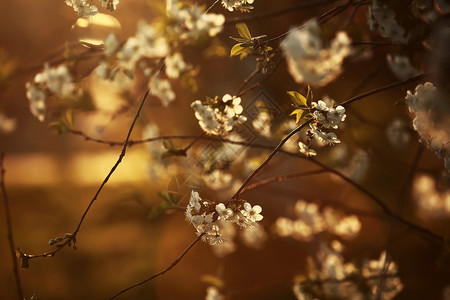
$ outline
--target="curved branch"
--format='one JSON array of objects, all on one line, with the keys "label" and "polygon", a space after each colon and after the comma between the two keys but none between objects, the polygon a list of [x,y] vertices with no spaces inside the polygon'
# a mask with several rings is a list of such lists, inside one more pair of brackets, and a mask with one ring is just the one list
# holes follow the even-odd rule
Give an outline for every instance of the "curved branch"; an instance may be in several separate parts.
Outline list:
[{"label": "curved branch", "polygon": [[339,2],[341,0],[311,0],[311,1],[304,3],[305,2],[299,3],[290,7],[274,11],[261,13],[257,14],[253,14],[250,16],[226,20],[224,24],[226,25],[231,24],[254,21],[262,19],[265,19],[282,15],[294,12],[297,10],[308,8],[313,8],[318,6],[327,5],[335,2]]},{"label": "curved branch", "polygon": [[168,267],[163,270],[159,272],[154,274],[148,278],[126,288],[109,298],[111,300],[116,298],[128,291],[132,289],[142,285],[164,274],[170,270],[178,264],[181,260],[202,237],[205,234],[203,233],[196,238],[180,255],[180,256],[171,263]]},{"label": "curved branch", "polygon": [[129,144],[130,137],[133,130],[136,122],[140,114],[140,112],[146,100],[150,90],[147,89],[141,101],[138,109],[132,122],[130,126],[125,140],[123,143],[123,147],[118,159],[109,172],[103,181],[87,207],[83,213],[79,222],[76,228],[70,237],[68,238],[61,244],[55,250],[38,255],[28,255],[28,259],[43,257],[53,256],[62,249],[66,246],[75,245],[76,241],[76,237],[83,223],[86,216],[93,204],[97,199],[99,195],[103,188],[106,184],[121,162],[126,153],[127,148]]}]

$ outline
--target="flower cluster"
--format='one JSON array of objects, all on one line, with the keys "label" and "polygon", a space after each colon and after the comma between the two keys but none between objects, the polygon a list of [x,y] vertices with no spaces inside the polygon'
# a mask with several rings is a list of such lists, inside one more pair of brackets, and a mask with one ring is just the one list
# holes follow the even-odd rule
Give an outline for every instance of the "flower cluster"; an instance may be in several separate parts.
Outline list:
[{"label": "flower cluster", "polygon": [[13,132],[16,128],[17,124],[16,119],[10,118],[0,111],[0,133],[3,133],[8,134]]},{"label": "flower cluster", "polygon": [[209,36],[211,37],[216,35],[222,30],[225,19],[224,15],[208,13],[204,13],[200,7],[195,5],[184,5],[176,0],[167,0],[166,12],[169,19],[169,23],[171,27],[167,29],[174,36],[176,36],[182,40],[193,41],[205,36]]},{"label": "flower cluster", "polygon": [[44,121],[46,112],[47,105],[46,100],[53,95],[62,99],[67,98],[71,98],[79,96],[81,91],[78,90],[68,69],[65,65],[60,65],[56,67],[51,67],[45,63],[43,72],[36,74],[33,82],[26,82],[26,88],[27,90],[26,95],[30,102],[30,109],[33,115],[38,118],[41,122]]},{"label": "flower cluster", "polygon": [[[341,142],[337,137],[334,132],[328,131],[331,129],[337,129],[340,122],[345,121],[346,116],[344,107],[339,105],[335,107],[334,106],[328,107],[324,101],[320,100],[317,102],[312,102],[312,106],[314,110],[312,114],[314,121],[309,124],[309,128],[308,135],[310,138],[315,139],[319,142],[324,144],[331,145],[337,144]],[[304,154],[306,156],[314,156],[317,154],[315,150],[309,148],[306,144],[299,142],[298,144],[300,153]]]},{"label": "flower cluster", "polygon": [[[227,243],[216,244],[212,249],[215,255],[219,257],[223,257],[232,253],[238,248],[234,240],[238,232],[232,222],[227,221],[223,220],[218,220],[217,222],[219,226],[222,237],[226,239]],[[239,231],[241,240],[245,246],[255,249],[261,249],[264,243],[267,239],[267,233],[265,232],[263,227],[256,223],[255,222],[254,226],[241,228]]]},{"label": "flower cluster", "polygon": [[[98,9],[95,5],[91,5],[92,1],[80,0],[65,0],[66,5],[73,8],[75,12],[77,12],[80,17],[88,17],[96,15],[98,13]],[[101,0],[101,5],[109,10],[114,11],[117,7],[119,0]]]},{"label": "flower cluster", "polygon": [[182,74],[192,70],[193,66],[189,64],[184,61],[182,56],[180,52],[175,52],[175,53],[165,58],[165,72],[168,77],[174,79],[179,78]]},{"label": "flower cluster", "polygon": [[271,120],[272,118],[268,111],[263,109],[260,109],[256,118],[252,121],[252,125],[256,132],[257,132],[262,136],[267,138],[271,137]]},{"label": "flower cluster", "polygon": [[341,212],[330,207],[325,207],[321,213],[318,205],[313,203],[308,203],[302,200],[298,200],[295,206],[295,211],[297,219],[293,220],[282,217],[278,218],[275,224],[275,229],[278,235],[285,237],[291,236],[296,239],[302,241],[310,241],[314,235],[326,231],[344,238],[350,239],[355,237],[359,232],[361,228],[361,223],[356,215],[346,216]]},{"label": "flower cluster", "polygon": [[[336,299],[392,299],[403,289],[403,285],[399,277],[396,276],[398,269],[395,263],[391,261],[385,270],[385,265],[386,253],[382,252],[379,260],[368,260],[363,262],[361,268],[353,262],[345,262],[342,253],[344,246],[335,240],[331,242],[331,248],[325,244],[321,244],[321,248],[318,252],[316,261],[309,257],[308,260],[309,272],[308,277],[312,282],[307,280],[295,282],[293,288],[294,293],[299,300],[312,299],[327,299],[331,298]],[[315,281],[319,281],[320,285],[312,283]],[[383,284],[380,284],[380,280],[383,280]],[[381,292],[378,291],[381,286],[382,288]]]},{"label": "flower cluster", "polygon": [[224,300],[225,298],[219,291],[216,286],[210,286],[207,288],[205,300]]},{"label": "flower cluster", "polygon": [[232,11],[237,10],[246,11],[254,8],[250,5],[253,4],[254,0],[222,0],[222,5],[228,10],[232,12]]},{"label": "flower cluster", "polygon": [[323,47],[320,28],[317,21],[310,21],[300,28],[291,31],[281,45],[287,60],[288,70],[295,80],[300,83],[305,82],[314,85],[322,86],[333,80],[341,71],[342,60],[350,54],[350,39],[346,33],[342,31],[338,32],[328,48]]},{"label": "flower cluster", "polygon": [[149,83],[150,93],[155,96],[159,98],[161,102],[164,106],[168,106],[171,101],[175,100],[176,96],[172,89],[169,81],[164,79],[159,78],[159,76],[155,75],[150,79]]},{"label": "flower cluster", "polygon": [[260,214],[262,209],[259,205],[251,206],[248,202],[240,201],[237,203],[233,203],[227,208],[224,203],[216,204],[210,201],[203,201],[197,191],[191,191],[190,199],[185,212],[187,221],[193,225],[196,230],[197,235],[203,235],[202,237],[203,241],[207,242],[211,245],[220,244],[226,240],[219,231],[218,221],[222,220],[234,223],[242,227],[251,227],[256,225],[256,222],[261,221],[264,217]]},{"label": "flower cluster", "polygon": [[377,0],[373,0],[372,4],[369,8],[369,16],[368,21],[371,30],[379,29],[378,30],[382,36],[389,39],[395,43],[406,44],[410,38],[410,34],[406,34],[405,29],[400,26],[396,20],[396,16],[394,11],[387,6],[379,4]]},{"label": "flower cluster", "polygon": [[164,17],[152,23],[140,21],[135,35],[129,38],[121,45],[112,33],[104,41],[104,59],[96,70],[96,74],[103,79],[114,80],[119,71],[132,79],[135,66],[141,68],[144,75],[148,76],[149,80],[150,93],[158,97],[165,107],[176,98],[169,81],[155,76],[155,67],[164,57],[165,75],[170,79],[183,79],[183,75],[194,73],[193,66],[185,62],[181,53],[173,50],[182,44],[191,43],[203,37],[213,37],[221,31],[225,18],[221,15],[204,13],[199,6],[184,4],[175,0],[168,0]]},{"label": "flower cluster", "polygon": [[245,116],[241,115],[243,111],[243,107],[241,105],[241,98],[237,97],[233,97],[228,94],[223,96],[221,101],[216,97],[215,99],[207,98],[207,103],[203,103],[199,100],[194,101],[191,106],[195,111],[195,115],[198,120],[201,127],[206,133],[216,135],[222,135],[231,131],[235,125],[243,123],[248,119]]},{"label": "flower cluster", "polygon": [[400,149],[405,149],[409,142],[411,137],[411,135],[409,131],[408,125],[400,119],[395,119],[387,126],[386,131],[386,135],[389,141],[395,148]]},{"label": "flower cluster", "polygon": [[387,56],[387,62],[389,67],[394,74],[395,75],[400,79],[406,79],[414,76],[418,74],[419,72],[415,67],[411,65],[411,62],[408,56],[397,54],[393,55],[389,54]]},{"label": "flower cluster", "polygon": [[430,220],[448,220],[450,213],[450,189],[441,192],[437,189],[435,180],[431,176],[425,175],[419,175],[414,179],[413,197],[416,203],[417,208],[417,212],[420,218],[427,222],[430,222]]},{"label": "flower cluster", "polygon": [[450,170],[450,118],[448,117],[450,114],[450,106],[447,99],[439,93],[432,83],[428,82],[417,86],[414,93],[408,90],[405,99],[410,111],[416,115],[413,121],[414,130],[416,130],[420,136],[420,140],[429,147],[434,150],[436,154],[440,159],[444,159],[445,169]]},{"label": "flower cluster", "polygon": [[309,85],[306,97],[295,91],[289,91],[288,94],[293,102],[295,109],[290,115],[296,115],[296,123],[303,119],[310,120],[308,134],[308,143],[298,142],[298,148],[300,152],[307,157],[314,156],[318,153],[314,150],[309,148],[312,141],[314,139],[323,144],[332,145],[342,142],[337,137],[335,133],[330,131],[332,129],[337,129],[340,123],[346,120],[345,108],[340,105],[333,105],[334,101],[326,96],[321,100],[314,102],[312,101],[313,95]]},{"label": "flower cluster", "polygon": [[[381,277],[372,279],[367,281],[367,285],[370,287],[371,295],[374,296],[378,295],[382,296],[378,299],[392,299],[403,289],[403,285],[399,277],[394,277],[398,272],[398,267],[393,261],[387,260],[386,253],[384,250],[380,255],[379,260],[366,260],[362,268],[362,273],[363,277],[367,278],[379,276]],[[381,280],[383,280],[383,284],[379,284]],[[387,277],[385,279],[384,276],[380,276],[383,274]],[[382,289],[380,292],[380,286]]]}]

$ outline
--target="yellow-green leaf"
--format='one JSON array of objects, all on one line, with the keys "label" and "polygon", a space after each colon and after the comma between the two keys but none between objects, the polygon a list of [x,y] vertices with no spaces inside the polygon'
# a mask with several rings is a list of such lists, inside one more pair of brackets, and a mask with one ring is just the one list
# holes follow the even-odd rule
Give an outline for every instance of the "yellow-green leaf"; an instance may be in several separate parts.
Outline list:
[{"label": "yellow-green leaf", "polygon": [[244,23],[238,23],[237,22],[236,27],[240,36],[245,39],[247,40],[251,40],[252,38],[252,37],[246,24]]},{"label": "yellow-green leaf", "polygon": [[213,286],[215,286],[221,288],[224,286],[223,280],[218,277],[213,275],[202,275],[200,279],[201,281]]},{"label": "yellow-green leaf", "polygon": [[244,45],[243,43],[239,43],[239,44],[234,45],[231,50],[230,57],[231,57],[243,54],[244,52],[248,51],[248,48],[242,45]]},{"label": "yellow-green leaf", "polygon": [[230,36],[230,38],[239,43],[249,43],[249,40],[241,38],[238,38]]},{"label": "yellow-green leaf", "polygon": [[66,111],[65,117],[66,117],[67,122],[70,127],[73,127],[74,125],[74,110],[72,108],[68,108]]},{"label": "yellow-green leaf", "polygon": [[308,108],[308,100],[304,96],[299,93],[295,91],[288,91],[287,93],[290,97],[293,102],[295,107]]},{"label": "yellow-green leaf", "polygon": [[257,39],[256,40],[264,38],[268,36],[269,35],[259,35],[261,36],[253,37],[253,39]]},{"label": "yellow-green leaf", "polygon": [[295,114],[296,116],[296,123],[298,123],[301,119],[303,115],[304,111],[304,109],[295,109],[290,115],[290,116]]},{"label": "yellow-green leaf", "polygon": [[57,134],[64,134],[70,132],[70,128],[69,127],[64,121],[65,120],[58,120],[60,121],[52,122],[47,126],[55,130]]}]

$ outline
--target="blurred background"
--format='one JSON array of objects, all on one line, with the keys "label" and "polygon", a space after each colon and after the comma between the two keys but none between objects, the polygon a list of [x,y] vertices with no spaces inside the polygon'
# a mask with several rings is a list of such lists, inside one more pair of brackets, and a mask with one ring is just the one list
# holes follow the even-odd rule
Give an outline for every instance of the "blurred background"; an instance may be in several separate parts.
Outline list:
[{"label": "blurred background", "polygon": [[[219,202],[228,199],[243,180],[270,152],[259,148],[236,152],[237,165],[230,166],[231,182],[224,188],[216,189],[204,182],[198,168],[198,156],[206,149],[220,145],[206,140],[197,141],[191,156],[170,158],[171,162],[157,166],[149,145],[133,145],[91,209],[78,235],[78,250],[64,249],[52,258],[30,260],[30,268],[20,271],[24,292],[28,298],[35,293],[38,299],[104,299],[168,266],[196,237],[193,228],[186,222],[182,211],[164,208],[162,195],[176,191],[184,206],[194,180],[201,188],[203,197]],[[48,126],[49,121],[39,122],[30,112],[25,86],[42,67],[47,58],[61,57],[65,44],[97,32],[85,32],[76,27],[77,15],[64,1],[8,1],[0,0],[0,46],[2,55],[15,63],[15,73],[0,92],[0,111],[16,121],[15,131],[0,134],[0,151],[5,153],[6,185],[11,207],[15,244],[27,254],[39,254],[49,250],[48,240],[74,230],[83,212],[118,157],[121,148],[92,142],[70,133],[58,134]],[[262,205],[264,218],[261,224],[267,236],[262,247],[255,249],[236,238],[236,251],[220,258],[204,243],[198,243],[174,269],[153,281],[124,294],[120,299],[203,299],[213,277],[221,279],[228,299],[295,299],[292,289],[293,278],[305,272],[307,256],[314,256],[322,241],[341,240],[345,248],[344,257],[349,260],[376,259],[387,246],[391,222],[369,198],[336,176],[325,173],[267,185],[242,194],[249,203]],[[390,144],[386,132],[388,125],[397,118],[411,124],[407,107],[394,105],[417,85],[413,83],[365,98],[347,109],[345,128],[337,133],[346,146],[319,148],[318,160],[349,175],[394,210],[400,198],[405,198],[402,216],[442,236],[450,234],[448,217],[421,216],[412,195],[414,178],[408,178],[408,173],[420,147],[416,133],[411,131],[409,140],[399,149]],[[211,44],[194,46],[185,51],[186,60],[200,67],[195,91],[173,82],[176,100],[165,108],[152,96],[146,104],[131,139],[146,137],[147,124],[156,124],[163,135],[200,135],[201,131],[190,105],[193,100],[236,93],[243,81],[255,68],[254,58],[227,58],[233,42],[228,36],[238,36],[234,24],[229,23]],[[395,299],[441,299],[445,285],[450,283],[449,256],[442,243],[397,224],[393,230],[390,246],[392,258],[398,265],[404,289]],[[122,142],[146,87],[139,84],[125,97],[109,86],[92,81],[88,82],[96,109],[76,115],[74,128],[94,138]],[[299,199],[336,208],[347,214],[357,214],[362,226],[358,236],[348,240],[319,233],[310,242],[277,236],[274,224],[278,217],[292,217],[294,204]],[[338,103],[356,95],[398,80],[386,65],[386,53],[392,50],[388,47],[365,47],[362,52],[345,62],[343,74],[326,87],[312,89],[316,100],[328,95]],[[286,91],[306,91],[306,86],[294,83],[283,60],[265,84],[241,97],[243,105],[248,113],[259,100],[272,107],[272,137],[266,138],[246,127],[252,143],[274,146],[281,140],[280,128],[289,118],[292,108]],[[274,37],[334,7],[332,3],[246,22],[252,34]],[[130,0],[120,2],[115,12],[105,12],[118,20],[122,29],[114,29],[121,41],[134,34],[139,19],[150,20],[155,17],[154,2]],[[350,9],[323,26],[324,35],[332,38],[336,29],[344,29],[351,16],[353,21],[347,28],[350,35],[365,40],[380,39],[367,26],[367,5],[353,13]],[[15,291],[2,205],[0,211],[0,299],[14,299]],[[254,180],[258,181],[278,175],[318,169],[306,160],[280,154]],[[419,158],[416,173],[439,179],[444,163],[426,148]],[[299,2],[294,0],[271,1],[255,0],[253,15],[290,7]],[[364,174],[359,176],[346,169],[355,153],[363,153]],[[237,12],[229,13],[217,4],[211,12],[225,14],[227,19],[251,16]],[[187,147],[191,140],[172,140],[177,148]],[[213,1],[196,1],[208,7]],[[206,49],[216,49],[208,56]]]}]

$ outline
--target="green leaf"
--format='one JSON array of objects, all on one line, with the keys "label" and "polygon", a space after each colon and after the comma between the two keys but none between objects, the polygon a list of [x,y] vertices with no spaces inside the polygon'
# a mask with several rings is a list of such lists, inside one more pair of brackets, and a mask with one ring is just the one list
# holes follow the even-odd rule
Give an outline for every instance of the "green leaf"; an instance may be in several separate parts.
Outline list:
[{"label": "green leaf", "polygon": [[250,50],[244,46],[243,47],[244,43],[241,43],[234,45],[231,50],[230,57],[231,57],[244,54],[247,50],[248,51]]},{"label": "green leaf", "polygon": [[69,127],[63,120],[58,120],[60,121],[53,122],[48,125],[48,127],[54,129],[58,134],[62,134],[70,132],[70,128]]},{"label": "green leaf", "polygon": [[238,31],[239,35],[243,38],[247,40],[251,40],[252,38],[252,37],[246,24],[244,23],[238,23],[235,25]]},{"label": "green leaf", "polygon": [[261,36],[253,37],[252,39],[256,40],[264,38],[268,36],[269,35],[259,35]]},{"label": "green leaf", "polygon": [[203,282],[216,287],[221,288],[224,286],[223,280],[218,277],[214,275],[210,275],[209,274],[201,276],[200,280]]},{"label": "green leaf", "polygon": [[69,107],[66,111],[65,116],[66,119],[68,124],[70,127],[74,127],[74,110],[70,108]]},{"label": "green leaf", "polygon": [[293,102],[295,107],[304,108],[308,108],[308,99],[299,93],[295,91],[288,91],[287,93],[290,97]]},{"label": "green leaf", "polygon": [[298,123],[301,119],[305,111],[306,110],[302,109],[298,108],[300,109],[296,109],[289,115],[291,116],[295,114],[296,116],[296,123]]},{"label": "green leaf", "polygon": [[175,147],[172,140],[168,139],[164,139],[163,142],[163,147],[167,150],[174,150],[175,148]]},{"label": "green leaf", "polygon": [[245,39],[233,37],[231,36],[229,37],[237,42],[242,43],[249,43],[249,41]]}]

